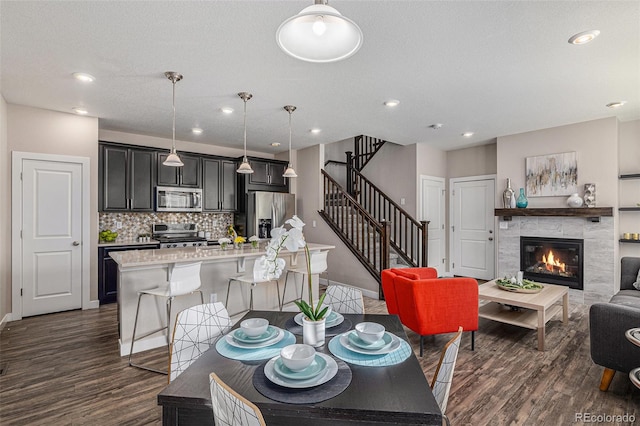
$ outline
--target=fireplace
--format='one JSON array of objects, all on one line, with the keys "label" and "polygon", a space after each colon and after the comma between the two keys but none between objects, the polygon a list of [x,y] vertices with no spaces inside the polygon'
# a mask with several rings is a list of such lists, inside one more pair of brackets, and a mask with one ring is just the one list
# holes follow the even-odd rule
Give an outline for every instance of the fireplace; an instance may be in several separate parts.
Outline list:
[{"label": "fireplace", "polygon": [[524,278],[544,283],[565,285],[574,289],[583,290],[583,239],[550,238],[536,237],[520,237],[520,270],[523,271]]}]

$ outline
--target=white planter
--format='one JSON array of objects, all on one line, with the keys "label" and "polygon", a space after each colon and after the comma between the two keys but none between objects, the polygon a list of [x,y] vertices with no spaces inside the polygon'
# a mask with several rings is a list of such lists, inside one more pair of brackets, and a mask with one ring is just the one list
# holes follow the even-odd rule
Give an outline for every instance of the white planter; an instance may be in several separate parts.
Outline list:
[{"label": "white planter", "polygon": [[326,317],[321,320],[317,321],[311,321],[303,316],[303,343],[316,347],[324,345],[325,341],[325,329]]}]

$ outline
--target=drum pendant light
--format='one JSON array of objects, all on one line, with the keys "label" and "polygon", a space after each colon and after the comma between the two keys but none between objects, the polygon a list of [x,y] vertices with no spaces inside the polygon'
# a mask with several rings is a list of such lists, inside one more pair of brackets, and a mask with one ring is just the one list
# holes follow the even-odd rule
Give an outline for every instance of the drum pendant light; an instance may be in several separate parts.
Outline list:
[{"label": "drum pendant light", "polygon": [[291,163],[292,149],[292,129],[291,120],[292,112],[296,110],[296,106],[288,105],[283,107],[289,114],[289,161],[288,166],[284,172],[283,177],[290,178],[296,178],[297,175]]},{"label": "drum pendant light", "polygon": [[182,75],[176,72],[168,71],[164,74],[173,83],[173,115],[172,138],[172,147],[169,155],[163,163],[166,166],[179,167],[184,165],[178,155],[176,151],[175,142],[175,123],[176,119],[175,96],[175,88],[176,82],[180,81],[183,77]]},{"label": "drum pendant light", "polygon": [[355,54],[361,47],[363,40],[363,33],[356,23],[340,14],[336,9],[328,5],[326,0],[315,0],[314,4],[305,8],[298,14],[285,20],[277,30],[276,39],[278,46],[287,54],[293,57],[304,61],[320,63],[336,62],[347,58]]},{"label": "drum pendant light", "polygon": [[241,164],[236,171],[237,173],[244,174],[250,174],[255,172],[251,167],[248,161],[246,153],[247,149],[246,148],[247,135],[246,128],[247,130],[246,121],[246,105],[248,100],[252,98],[252,94],[247,92],[241,92],[237,94],[244,102],[244,155],[243,160]]}]

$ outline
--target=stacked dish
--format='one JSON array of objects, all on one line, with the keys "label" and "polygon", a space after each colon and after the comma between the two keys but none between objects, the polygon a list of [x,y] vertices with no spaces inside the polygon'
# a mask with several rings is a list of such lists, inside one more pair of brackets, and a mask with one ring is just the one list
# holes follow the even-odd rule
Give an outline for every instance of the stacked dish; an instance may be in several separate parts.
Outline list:
[{"label": "stacked dish", "polygon": [[315,352],[314,348],[308,345],[299,344],[295,344],[284,347],[280,355],[275,357],[268,361],[264,368],[265,376],[272,382],[278,385],[289,388],[307,388],[320,385],[329,381],[337,374],[338,366],[335,360],[330,356],[320,353]]},{"label": "stacked dish", "polygon": [[230,333],[224,336],[227,343],[232,346],[244,349],[253,349],[267,347],[275,344],[279,342],[285,337],[285,331],[275,326],[269,325],[268,320],[261,318],[253,318],[241,322],[241,328],[237,329]]},{"label": "stacked dish", "polygon": [[364,322],[356,325],[356,329],[344,333],[339,336],[339,342],[345,348],[356,353],[368,355],[380,355],[390,353],[401,347],[401,340],[393,334],[385,331],[384,327],[380,324],[369,322]]},{"label": "stacked dish", "polygon": [[[336,326],[340,324],[344,321],[344,316],[339,313],[333,311],[327,316],[325,324],[325,328],[331,328]],[[303,313],[298,313],[294,318],[295,323],[303,327]]]}]

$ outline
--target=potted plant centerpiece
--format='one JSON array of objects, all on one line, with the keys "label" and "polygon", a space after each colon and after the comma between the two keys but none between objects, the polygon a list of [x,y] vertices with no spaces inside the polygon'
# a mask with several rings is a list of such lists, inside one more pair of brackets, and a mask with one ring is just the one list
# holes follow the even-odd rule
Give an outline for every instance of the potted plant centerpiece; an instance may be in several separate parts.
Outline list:
[{"label": "potted plant centerpiece", "polygon": [[302,300],[294,302],[303,314],[303,343],[318,347],[324,344],[326,315],[329,307],[323,306],[325,294],[320,297],[316,305],[314,305],[312,289],[312,279],[309,249],[303,233],[304,222],[295,215],[284,223],[290,226],[288,230],[283,226],[272,229],[270,241],[266,248],[266,254],[256,261],[254,265],[254,277],[260,279],[278,279],[286,266],[284,259],[278,258],[279,251],[284,247],[291,252],[297,252],[299,248],[304,248],[307,271],[309,301]]}]

